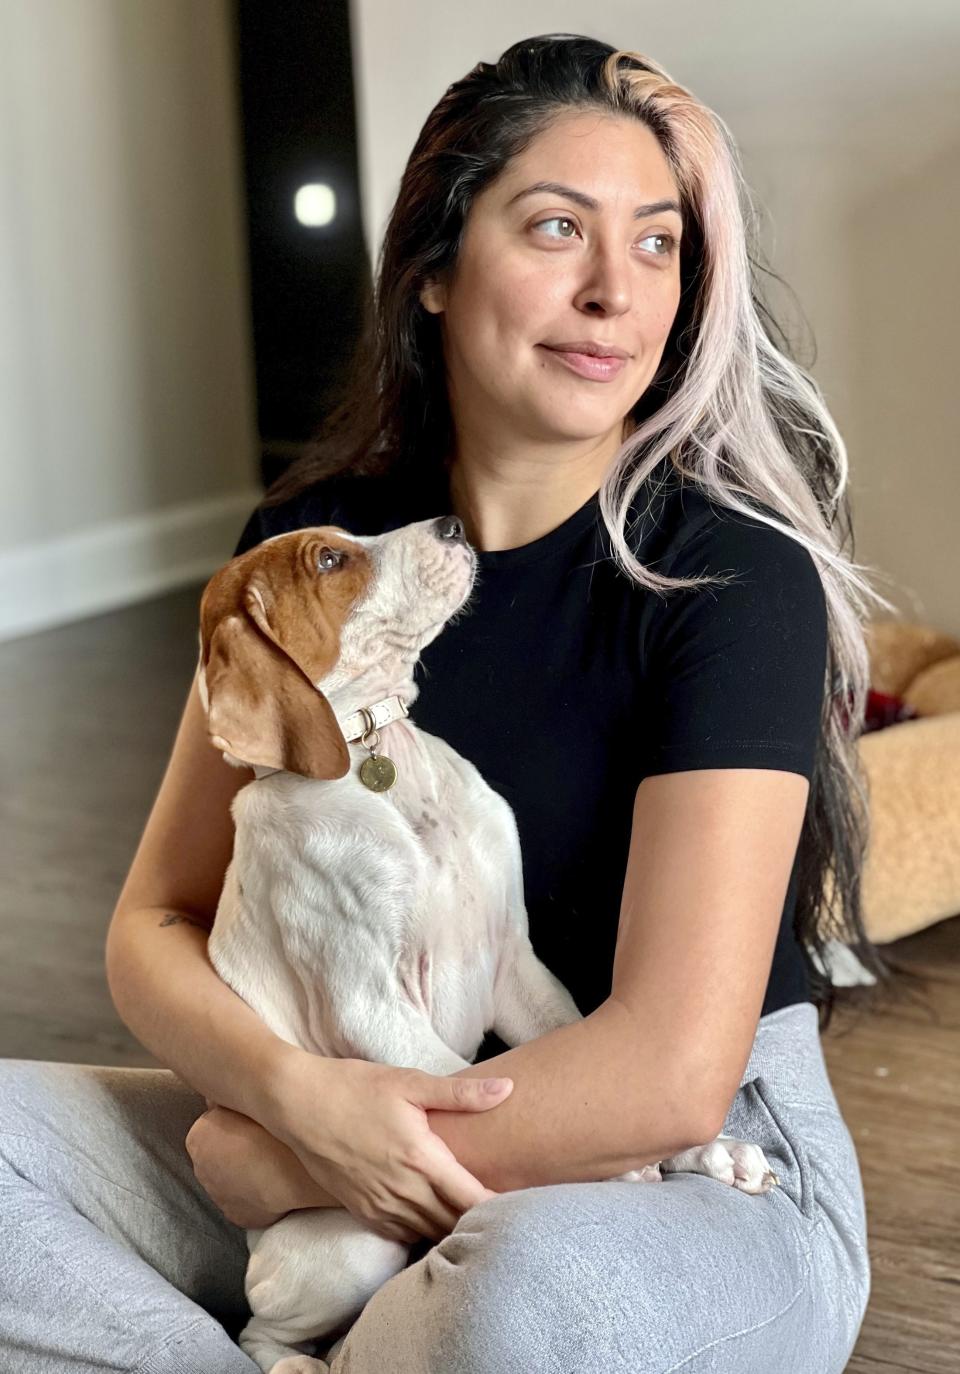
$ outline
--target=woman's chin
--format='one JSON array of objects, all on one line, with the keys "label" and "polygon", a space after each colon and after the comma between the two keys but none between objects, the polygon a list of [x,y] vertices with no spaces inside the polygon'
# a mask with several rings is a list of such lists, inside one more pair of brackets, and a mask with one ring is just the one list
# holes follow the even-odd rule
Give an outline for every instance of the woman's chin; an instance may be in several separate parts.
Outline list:
[{"label": "woman's chin", "polygon": [[582,410],[576,413],[565,412],[558,407],[540,417],[543,429],[556,442],[594,442],[599,443],[614,435],[619,439],[624,418],[623,414],[619,412],[613,416],[605,413],[603,416],[584,414]]}]

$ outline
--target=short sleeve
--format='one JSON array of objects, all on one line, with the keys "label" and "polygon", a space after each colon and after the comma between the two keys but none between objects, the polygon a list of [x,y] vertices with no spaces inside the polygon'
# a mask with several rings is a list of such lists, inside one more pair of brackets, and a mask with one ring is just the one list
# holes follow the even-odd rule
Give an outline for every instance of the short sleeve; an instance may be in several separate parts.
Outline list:
[{"label": "short sleeve", "polygon": [[239,537],[232,556],[237,557],[269,538],[313,525],[332,523],[335,513],[335,490],[331,479],[311,485],[287,500],[271,505],[260,505],[252,511]]},{"label": "short sleeve", "polygon": [[650,692],[643,775],[716,767],[753,767],[794,771],[812,779],[820,732],[828,642],[827,602],[819,571],[811,554],[790,536],[745,516],[713,520],[693,537],[667,570],[669,576],[736,573],[732,581],[671,593],[658,602],[645,643],[645,673]]}]

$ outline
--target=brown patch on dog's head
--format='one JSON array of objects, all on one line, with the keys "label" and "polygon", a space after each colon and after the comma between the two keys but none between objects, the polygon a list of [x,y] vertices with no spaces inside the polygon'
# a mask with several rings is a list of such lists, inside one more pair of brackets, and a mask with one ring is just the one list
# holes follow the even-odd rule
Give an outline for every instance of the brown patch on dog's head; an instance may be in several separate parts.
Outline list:
[{"label": "brown patch on dog's head", "polygon": [[[326,780],[343,777],[349,769],[349,748],[326,696],[313,685],[328,675],[339,659],[341,629],[355,604],[366,595],[374,571],[367,551],[334,527],[318,527],[276,537],[232,560],[215,574],[203,592],[200,608],[201,665],[206,683],[208,730],[212,745],[242,761]],[[321,570],[318,557],[325,547],[343,555],[340,566]]]}]

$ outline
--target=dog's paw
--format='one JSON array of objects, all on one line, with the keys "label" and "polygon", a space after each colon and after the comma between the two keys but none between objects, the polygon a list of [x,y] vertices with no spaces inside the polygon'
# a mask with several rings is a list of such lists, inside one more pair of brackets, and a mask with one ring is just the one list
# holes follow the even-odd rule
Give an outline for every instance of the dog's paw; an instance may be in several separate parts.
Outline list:
[{"label": "dog's paw", "polygon": [[644,1166],[638,1170],[632,1170],[622,1175],[616,1177],[616,1181],[643,1182],[662,1182],[662,1177],[659,1164],[655,1163]]},{"label": "dog's paw", "polygon": [[692,1172],[701,1174],[750,1194],[764,1194],[780,1182],[761,1150],[757,1145],[728,1137],[719,1137],[705,1145],[694,1147],[662,1163],[660,1167],[666,1172]]},{"label": "dog's paw", "polygon": [[720,1137],[699,1150],[703,1167],[699,1171],[751,1195],[765,1194],[778,1184],[779,1180],[758,1145],[728,1137]]},{"label": "dog's paw", "polygon": [[774,1187],[779,1185],[779,1180],[759,1146],[752,1143],[735,1140],[724,1140],[723,1144],[733,1159],[735,1172],[734,1185],[746,1193],[755,1195],[768,1193]]}]

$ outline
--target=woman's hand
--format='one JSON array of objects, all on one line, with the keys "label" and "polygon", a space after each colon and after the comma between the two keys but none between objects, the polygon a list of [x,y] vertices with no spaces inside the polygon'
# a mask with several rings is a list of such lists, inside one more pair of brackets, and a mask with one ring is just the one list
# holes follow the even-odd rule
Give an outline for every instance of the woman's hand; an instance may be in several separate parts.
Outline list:
[{"label": "woman's hand", "polygon": [[267,1227],[294,1208],[338,1204],[336,1199],[322,1193],[292,1151],[251,1118],[223,1107],[210,1104],[212,1108],[197,1119],[186,1136],[185,1145],[198,1181],[226,1218],[235,1225],[248,1229]]},{"label": "woman's hand", "polygon": [[501,1104],[513,1089],[511,1079],[497,1079],[498,1090],[485,1092],[486,1080],[475,1077],[437,1076],[415,1069],[394,1067],[358,1059],[331,1059],[298,1050],[273,1088],[275,1109],[268,1128],[295,1153],[312,1179],[341,1202],[354,1217],[385,1238],[412,1245],[424,1235],[438,1241],[453,1229],[463,1212],[496,1194],[461,1166],[448,1146],[430,1128],[426,1110],[482,1111]]}]

